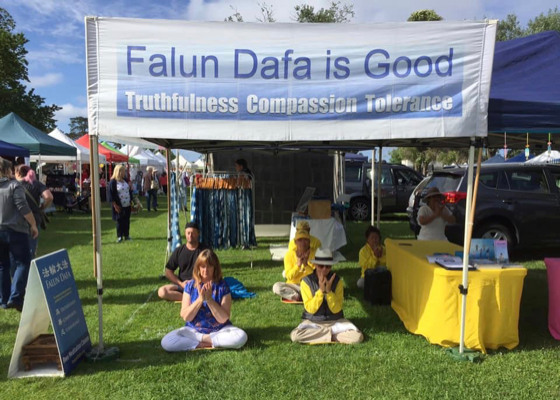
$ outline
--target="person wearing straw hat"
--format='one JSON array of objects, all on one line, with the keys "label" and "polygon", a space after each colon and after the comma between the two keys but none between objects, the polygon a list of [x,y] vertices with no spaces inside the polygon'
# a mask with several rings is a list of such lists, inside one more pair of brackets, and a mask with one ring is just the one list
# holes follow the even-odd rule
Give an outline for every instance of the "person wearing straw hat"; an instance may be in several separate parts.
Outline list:
[{"label": "person wearing straw hat", "polygon": [[293,301],[297,301],[301,300],[299,284],[303,278],[313,272],[313,265],[308,261],[315,256],[315,251],[310,248],[310,234],[305,230],[297,231],[294,239],[296,246],[293,250],[289,250],[284,257],[284,268],[283,275],[286,279],[286,282],[276,282],[273,287],[273,292],[286,300]]},{"label": "person wearing straw hat", "polygon": [[[297,224],[296,228],[296,232],[302,230],[304,230],[308,232],[310,236],[310,246],[311,250],[315,252],[320,248],[322,247],[322,244],[320,240],[310,234],[310,226],[308,222],[303,220],[300,220]],[[296,248],[295,238],[289,242],[288,251],[293,250]]]},{"label": "person wearing straw hat", "polygon": [[316,253],[315,258],[311,260],[315,267],[314,273],[307,276],[301,281],[301,291],[304,307],[301,323],[291,333],[291,341],[302,343],[321,343],[338,342],[348,344],[359,343],[363,341],[363,335],[353,323],[344,318],[343,307],[344,288],[343,283],[337,275],[332,271],[332,267],[337,263],[334,259],[332,251],[328,249],[319,249]]},{"label": "person wearing straw hat", "polygon": [[427,204],[419,208],[417,218],[418,224],[422,227],[418,236],[418,240],[434,240],[449,241],[445,235],[445,225],[455,223],[455,218],[449,209],[445,205],[445,196],[441,193],[437,187],[431,187],[423,198],[423,201]]}]

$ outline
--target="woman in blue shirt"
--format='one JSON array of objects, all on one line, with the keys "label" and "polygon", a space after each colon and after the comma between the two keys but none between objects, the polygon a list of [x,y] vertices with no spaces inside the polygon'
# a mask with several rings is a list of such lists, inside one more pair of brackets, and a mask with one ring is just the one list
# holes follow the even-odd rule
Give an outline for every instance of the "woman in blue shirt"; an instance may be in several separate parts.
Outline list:
[{"label": "woman in blue shirt", "polygon": [[172,352],[187,351],[205,347],[238,348],[242,347],[247,341],[247,334],[242,330],[232,325],[230,320],[232,297],[228,286],[223,278],[220,263],[215,253],[208,249],[201,252],[195,264],[193,272],[193,279],[185,284],[180,315],[186,322],[185,327],[174,330],[165,336],[161,342],[163,348],[167,351]]}]

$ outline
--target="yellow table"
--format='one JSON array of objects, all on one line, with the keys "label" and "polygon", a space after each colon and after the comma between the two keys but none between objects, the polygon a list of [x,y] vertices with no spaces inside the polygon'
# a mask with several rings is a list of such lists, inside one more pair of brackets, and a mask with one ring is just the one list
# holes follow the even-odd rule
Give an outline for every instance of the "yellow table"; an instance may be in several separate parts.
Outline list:
[{"label": "yellow table", "polygon": [[[410,332],[424,336],[431,343],[449,347],[458,346],[460,338],[461,304],[462,300],[458,288],[462,281],[462,271],[451,271],[428,262],[426,257],[437,252],[453,254],[463,248],[448,242],[433,241],[399,240],[385,240],[387,255],[387,266],[392,274],[392,307]],[[513,350],[519,343],[518,329],[519,311],[524,278],[528,272],[525,268],[469,271],[465,339],[465,347],[486,352],[486,348],[496,349],[502,346]]]}]

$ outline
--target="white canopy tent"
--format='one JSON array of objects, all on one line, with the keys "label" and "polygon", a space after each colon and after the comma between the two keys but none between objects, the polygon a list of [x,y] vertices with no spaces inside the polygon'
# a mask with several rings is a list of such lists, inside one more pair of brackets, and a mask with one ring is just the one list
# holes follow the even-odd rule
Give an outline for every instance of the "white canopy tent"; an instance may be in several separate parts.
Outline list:
[{"label": "white canopy tent", "polygon": [[161,168],[165,168],[166,166],[166,159],[159,153],[157,154],[161,156],[162,157],[157,157],[153,152],[149,150],[146,150],[142,153],[144,154],[152,160],[153,164],[153,165],[157,166]]},{"label": "white canopy tent", "polygon": [[[40,158],[41,162],[50,163],[54,163],[73,162],[77,161],[81,163],[85,163],[89,164],[90,157],[90,153],[88,149],[76,143],[66,135],[56,128],[48,135],[68,145],[75,147],[77,153],[76,157],[72,156],[41,156]],[[31,161],[39,161],[39,156],[30,156]],[[106,162],[106,158],[100,153],[100,161],[104,163]]]},{"label": "white canopy tent", "polygon": [[543,153],[525,162],[526,163],[530,164],[545,163],[552,163],[557,162],[556,160],[560,159],[560,151],[554,150],[548,151],[548,150]]},{"label": "white canopy tent", "polygon": [[179,153],[177,157],[173,160],[172,159],[172,164],[176,167],[190,168],[192,167],[192,163],[191,163],[186,159]]},{"label": "white canopy tent", "polygon": [[[62,163],[75,162],[80,184],[81,186],[82,178],[82,164],[90,164],[90,151],[74,141],[57,128],[56,128],[48,135],[66,144],[76,148],[76,157],[70,156],[31,156],[29,160],[44,163]],[[99,163],[106,163],[106,157],[99,153]]]},{"label": "white canopy tent", "polygon": [[203,170],[205,165],[204,160],[205,159],[201,158],[192,163],[192,168],[195,169],[199,170]]},{"label": "white canopy tent", "polygon": [[124,145],[120,150],[122,153],[135,158],[139,160],[141,166],[145,166],[162,167],[162,162],[158,159],[154,158],[152,153],[139,147],[140,146],[136,146]]},{"label": "white canopy tent", "polygon": [[[234,148],[239,149],[277,152],[287,150],[355,150],[385,146],[411,146],[470,147],[467,204],[472,204],[474,145],[487,135],[487,115],[496,26],[494,21],[357,24],[241,24],[122,19],[86,17],[89,119],[91,142],[96,144],[98,134],[144,139],[168,148],[179,148],[207,152]],[[189,79],[178,73],[175,51],[182,48],[196,50],[187,39],[191,34],[196,36],[208,62],[202,65],[207,74],[190,77],[198,90],[189,87]],[[462,295],[463,299],[460,349],[463,353],[467,286],[468,248],[470,244],[469,222],[466,226]],[[98,238],[94,243],[98,288],[102,290],[101,271],[101,244]],[[145,101],[157,102],[156,110],[146,108]],[[100,295],[100,345],[102,349],[101,300]],[[184,39],[179,39],[169,33],[182,31]],[[162,76],[166,79],[166,94],[161,91]],[[95,215],[94,232],[100,230],[99,220]],[[176,38],[172,45],[166,38]],[[97,204],[93,215],[100,212]]]}]

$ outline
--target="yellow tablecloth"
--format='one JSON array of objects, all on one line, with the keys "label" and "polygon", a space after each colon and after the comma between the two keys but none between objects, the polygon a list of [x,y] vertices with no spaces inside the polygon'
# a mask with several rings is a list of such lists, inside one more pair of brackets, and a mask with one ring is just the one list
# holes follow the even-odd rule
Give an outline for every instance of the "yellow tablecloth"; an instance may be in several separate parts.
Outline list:
[{"label": "yellow tablecloth", "polygon": [[[458,345],[460,340],[461,298],[458,287],[462,282],[462,271],[451,271],[428,262],[426,256],[432,255],[436,252],[454,253],[463,249],[459,246],[446,242],[434,241],[395,240],[387,239],[385,243],[387,252],[387,265],[392,274],[392,307],[410,332],[424,336],[431,343],[449,347]],[[502,346],[513,350],[519,343],[518,329],[519,311],[524,278],[528,271],[524,268],[510,268],[505,269],[469,271],[465,339],[465,347],[486,352],[486,348],[496,349]]]}]

